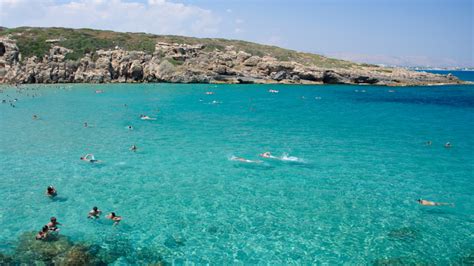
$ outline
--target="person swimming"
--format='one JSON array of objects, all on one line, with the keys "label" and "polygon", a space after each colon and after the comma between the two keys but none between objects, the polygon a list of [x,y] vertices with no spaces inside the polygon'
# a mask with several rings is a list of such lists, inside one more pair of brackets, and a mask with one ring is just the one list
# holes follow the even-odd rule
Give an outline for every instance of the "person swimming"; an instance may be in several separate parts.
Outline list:
[{"label": "person swimming", "polygon": [[35,120],[37,120],[39,117],[37,115],[33,115],[32,119],[33,118]]},{"label": "person swimming", "polygon": [[41,230],[42,231],[39,231],[35,238],[37,239],[35,240],[45,240],[47,237],[49,230],[48,226],[46,225],[44,225]]},{"label": "person swimming", "polygon": [[247,159],[240,157],[233,156],[229,159],[233,161],[237,161],[247,163],[260,163],[263,161],[256,161]]},{"label": "person swimming", "polygon": [[84,156],[79,158],[82,160],[85,161],[92,163],[98,162],[100,161],[96,160],[93,154],[87,154]]},{"label": "person swimming", "polygon": [[55,188],[52,186],[48,186],[46,191],[46,195],[49,197],[53,198],[53,197],[57,196],[57,192]]},{"label": "person swimming", "polygon": [[91,219],[97,219],[99,218],[101,213],[103,212],[97,208],[99,207],[94,206],[92,210],[88,213],[88,218]]},{"label": "person swimming", "polygon": [[141,120],[156,120],[156,118],[152,118],[146,115],[141,114],[140,117]]},{"label": "person swimming", "polygon": [[427,146],[431,146],[432,145],[432,141],[428,141],[424,144]]},{"label": "person swimming", "polygon": [[274,158],[274,156],[272,156],[270,152],[265,152],[261,154],[258,156],[265,158]]},{"label": "person swimming", "polygon": [[133,130],[133,126],[129,125],[126,127],[130,130]]},{"label": "person swimming", "polygon": [[122,219],[122,217],[120,216],[116,216],[115,212],[111,212],[110,214],[105,217],[109,219],[110,219],[115,222],[114,223],[113,226],[114,224],[114,226],[119,224],[119,223]]},{"label": "person swimming", "polygon": [[136,152],[138,148],[137,147],[136,145],[133,145],[128,149],[134,152]]},{"label": "person swimming", "polygon": [[57,221],[56,217],[52,217],[51,216],[50,221],[46,226],[48,227],[49,231],[52,231],[59,232],[60,229],[56,226],[59,225],[63,225]]},{"label": "person swimming", "polygon": [[443,146],[446,148],[451,148],[452,146],[453,145],[449,142],[448,142]]},{"label": "person swimming", "polygon": [[88,127],[88,123],[86,122],[84,122],[84,127],[87,128]]},{"label": "person swimming", "polygon": [[422,199],[418,199],[417,201],[420,205],[427,206],[450,206],[454,207],[454,203],[435,202]]}]

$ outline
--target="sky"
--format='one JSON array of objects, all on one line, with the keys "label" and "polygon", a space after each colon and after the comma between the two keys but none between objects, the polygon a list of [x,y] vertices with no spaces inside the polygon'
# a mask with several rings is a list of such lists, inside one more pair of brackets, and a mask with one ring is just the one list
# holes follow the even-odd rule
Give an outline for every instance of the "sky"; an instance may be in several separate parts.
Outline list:
[{"label": "sky", "polygon": [[464,67],[474,67],[474,30],[474,0],[217,0],[0,0],[0,26],[9,27],[27,26],[88,28],[161,34],[170,34],[200,37],[215,37],[244,40],[273,45],[300,51],[317,53],[335,57],[363,62],[393,65],[447,67],[459,66]]}]

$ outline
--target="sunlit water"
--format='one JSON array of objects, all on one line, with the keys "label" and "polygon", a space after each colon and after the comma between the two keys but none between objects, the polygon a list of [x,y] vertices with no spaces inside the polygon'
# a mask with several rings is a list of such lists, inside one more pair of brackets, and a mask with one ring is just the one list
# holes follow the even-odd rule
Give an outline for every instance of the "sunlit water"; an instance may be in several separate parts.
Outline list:
[{"label": "sunlit water", "polygon": [[[474,142],[474,86],[411,87],[397,88],[365,86],[188,85],[168,84],[114,84],[98,85],[24,86],[39,90],[18,92],[5,86],[0,99],[18,99],[15,109],[6,103],[0,106],[0,252],[11,253],[20,234],[26,231],[38,230],[54,215],[64,224],[61,233],[75,240],[97,245],[122,255],[120,263],[154,262],[159,256],[169,262],[269,264],[350,263],[364,264],[386,259],[442,264],[453,263],[473,253],[474,208],[473,204]],[[86,218],[88,212],[95,204],[106,213],[114,210],[124,221],[114,228],[105,218],[95,222]],[[421,197],[430,200],[456,203],[455,207],[421,207],[415,200]],[[285,155],[299,157],[299,162],[261,159],[258,155],[266,150],[279,157]],[[55,201],[45,197],[44,191],[50,183],[58,189],[59,196]],[[103,163],[91,164],[81,161],[79,157],[91,152]],[[233,156],[264,161],[256,164],[231,161]],[[141,121],[140,114],[156,117],[157,121]],[[137,255],[142,248],[153,250],[148,256]],[[135,154],[128,149],[133,143],[139,147]],[[442,146],[449,141],[453,146],[450,150]],[[105,90],[102,94],[95,94],[96,89]],[[280,92],[268,93],[269,88]],[[40,120],[31,119],[35,113]],[[431,139],[432,146],[424,145]]]}]

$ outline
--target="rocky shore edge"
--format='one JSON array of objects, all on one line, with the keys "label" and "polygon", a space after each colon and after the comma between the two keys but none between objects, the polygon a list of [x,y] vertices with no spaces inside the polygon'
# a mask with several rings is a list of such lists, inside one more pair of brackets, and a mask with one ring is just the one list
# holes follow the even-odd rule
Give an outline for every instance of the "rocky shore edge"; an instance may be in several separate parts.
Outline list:
[{"label": "rocky shore edge", "polygon": [[17,46],[16,41],[8,37],[0,37],[0,83],[10,84],[53,83],[122,83],[159,82],[182,83],[215,83],[238,84],[342,84],[402,86],[467,84],[451,74],[443,75],[412,71],[400,68],[387,68],[370,65],[358,64],[344,68],[323,68],[312,65],[306,65],[293,61],[282,61],[270,56],[259,56],[235,49],[232,45],[222,50],[209,51],[204,45],[197,45],[157,42],[153,53],[148,53],[141,51],[127,51],[120,48],[90,52],[77,61],[67,60],[67,56],[72,50],[51,43],[50,52],[42,57],[33,56],[28,58],[22,58],[21,50]]}]

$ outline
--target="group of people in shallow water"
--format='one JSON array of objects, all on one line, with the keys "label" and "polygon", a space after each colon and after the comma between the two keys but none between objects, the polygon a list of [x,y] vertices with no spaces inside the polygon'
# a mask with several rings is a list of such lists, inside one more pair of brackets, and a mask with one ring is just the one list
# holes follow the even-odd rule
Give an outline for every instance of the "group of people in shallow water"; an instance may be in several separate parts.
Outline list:
[{"label": "group of people in shallow water", "polygon": [[[46,240],[49,234],[53,233],[57,234],[59,231],[58,225],[62,224],[58,222],[56,217],[51,217],[50,222],[43,226],[41,230],[37,233],[36,238],[38,240]],[[91,211],[89,211],[87,218],[92,219],[99,219],[102,212],[98,207],[94,206]],[[112,220],[114,226],[118,225],[122,219],[122,217],[115,214],[115,212],[112,212],[106,216],[106,218]],[[51,185],[47,187],[45,194],[52,199],[58,195],[56,188]]]}]

